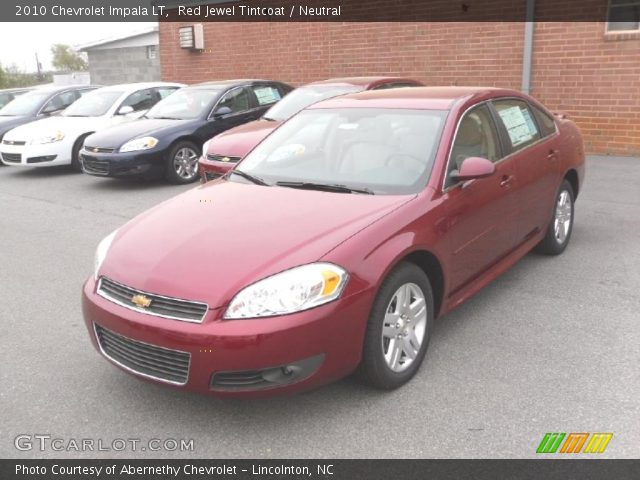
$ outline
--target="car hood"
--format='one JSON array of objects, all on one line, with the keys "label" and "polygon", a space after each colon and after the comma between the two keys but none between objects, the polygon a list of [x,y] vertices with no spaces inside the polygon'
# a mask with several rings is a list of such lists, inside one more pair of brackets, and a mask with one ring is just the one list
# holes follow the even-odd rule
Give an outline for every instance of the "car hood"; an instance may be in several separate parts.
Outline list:
[{"label": "car hood", "polygon": [[416,196],[358,195],[304,190],[280,187],[268,187],[224,181],[206,183],[159,205],[130,221],[117,232],[99,274],[136,289],[171,297],[206,302],[212,308],[226,305],[236,293],[244,287],[270,275],[300,265],[317,261],[338,245]]},{"label": "car hood", "polygon": [[210,141],[207,153],[212,155],[243,157],[264,138],[283,122],[277,121],[257,120],[231,129],[215,137]]},{"label": "car hood", "polygon": [[202,122],[199,120],[182,120],[160,119],[148,119],[144,118],[122,125],[118,125],[101,131],[94,134],[88,138],[86,144],[94,147],[107,148],[118,148],[128,141],[137,138],[151,135],[158,136],[163,136],[177,129],[195,129],[195,124]]},{"label": "car hood", "polygon": [[39,120],[17,127],[6,134],[5,139],[11,140],[26,141],[46,135],[53,132],[60,131],[69,137],[108,126],[111,119],[108,117],[70,117],[56,116]]}]

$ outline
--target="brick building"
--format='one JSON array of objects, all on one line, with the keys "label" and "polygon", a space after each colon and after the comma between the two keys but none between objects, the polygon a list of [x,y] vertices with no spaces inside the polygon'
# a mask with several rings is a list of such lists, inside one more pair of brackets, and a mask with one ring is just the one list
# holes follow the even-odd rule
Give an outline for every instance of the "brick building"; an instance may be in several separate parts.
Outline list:
[{"label": "brick building", "polygon": [[[640,156],[640,25],[636,23],[608,23],[604,21],[544,21],[556,0],[538,0],[535,6],[535,22],[528,25],[525,21],[502,22],[466,22],[394,23],[390,22],[210,23],[203,22],[204,47],[201,51],[180,48],[178,29],[189,24],[180,22],[160,23],[160,52],[162,79],[190,83],[215,79],[256,77],[278,79],[295,85],[330,77],[358,75],[400,75],[416,78],[428,85],[485,85],[527,90],[551,109],[567,112],[582,128],[588,153]],[[609,10],[596,12],[600,19],[615,18],[617,1],[586,0],[580,3],[580,9],[598,8]],[[529,0],[512,1],[524,10]]]}]

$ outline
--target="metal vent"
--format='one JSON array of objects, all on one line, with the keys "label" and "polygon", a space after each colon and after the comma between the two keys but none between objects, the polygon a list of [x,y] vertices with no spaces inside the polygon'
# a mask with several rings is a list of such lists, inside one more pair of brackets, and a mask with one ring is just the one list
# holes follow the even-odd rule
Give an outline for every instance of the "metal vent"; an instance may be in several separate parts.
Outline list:
[{"label": "metal vent", "polygon": [[147,314],[170,319],[197,323],[201,323],[208,310],[208,305],[204,303],[186,300],[167,297],[131,288],[118,283],[104,277],[100,277],[97,292],[99,295],[115,303],[130,309]]},{"label": "metal vent", "polygon": [[127,370],[140,375],[173,384],[183,385],[187,382],[190,362],[190,353],[164,348],[133,340],[127,337],[117,334],[94,323],[95,334],[99,344],[101,352],[109,359]]}]

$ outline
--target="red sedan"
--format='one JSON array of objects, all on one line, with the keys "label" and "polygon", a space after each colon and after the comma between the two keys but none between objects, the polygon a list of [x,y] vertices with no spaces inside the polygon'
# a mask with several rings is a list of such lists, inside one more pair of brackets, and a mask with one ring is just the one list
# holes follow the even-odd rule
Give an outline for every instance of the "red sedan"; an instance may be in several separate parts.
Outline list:
[{"label": "red sedan", "polygon": [[290,93],[266,112],[261,119],[236,127],[213,138],[203,145],[203,154],[199,161],[199,173],[203,182],[214,179],[225,173],[238,162],[263,139],[283,122],[313,103],[340,95],[368,90],[377,90],[393,88],[423,86],[421,82],[410,79],[395,77],[348,77],[344,78],[335,78],[311,83],[298,88]]},{"label": "red sedan", "polygon": [[356,372],[368,384],[385,390],[401,386],[416,373],[425,355],[435,320],[468,299],[534,248],[549,254],[560,255],[570,241],[575,203],[585,176],[582,136],[572,120],[554,115],[534,99],[512,90],[461,87],[433,88],[427,87],[356,93],[314,104],[285,122],[224,177],[191,190],[140,215],[103,240],[97,249],[95,273],[83,286],[83,311],[93,344],[108,360],[139,377],[193,391],[222,395],[258,395],[306,390]]}]

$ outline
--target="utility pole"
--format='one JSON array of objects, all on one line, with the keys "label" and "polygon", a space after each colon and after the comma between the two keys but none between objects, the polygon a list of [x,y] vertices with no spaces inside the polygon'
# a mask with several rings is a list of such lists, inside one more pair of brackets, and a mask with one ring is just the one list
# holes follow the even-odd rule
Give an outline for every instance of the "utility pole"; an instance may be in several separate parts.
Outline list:
[{"label": "utility pole", "polygon": [[39,61],[37,51],[35,53],[35,57],[37,69],[37,76],[40,81],[42,78],[41,68],[41,64]]}]

